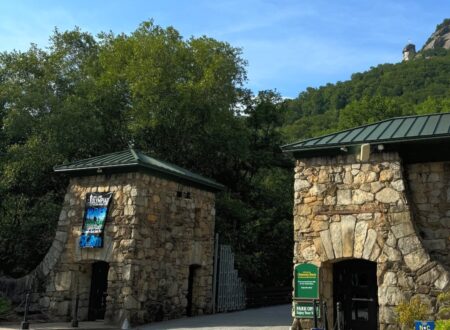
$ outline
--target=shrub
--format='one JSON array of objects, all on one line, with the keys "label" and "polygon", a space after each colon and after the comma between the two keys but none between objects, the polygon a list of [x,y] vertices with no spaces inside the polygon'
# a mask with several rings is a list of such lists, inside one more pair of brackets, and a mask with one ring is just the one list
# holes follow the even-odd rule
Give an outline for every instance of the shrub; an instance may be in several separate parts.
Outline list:
[{"label": "shrub", "polygon": [[440,320],[436,321],[436,326],[435,330],[450,330],[450,320]]},{"label": "shrub", "polygon": [[407,302],[403,302],[398,305],[395,310],[396,310],[398,321],[401,325],[405,325],[412,328],[414,325],[414,320],[418,320],[425,319],[428,315],[428,306],[420,301],[420,298],[416,297]]},{"label": "shrub", "polygon": [[7,314],[7,313],[11,311],[11,305],[10,301],[6,298],[0,296],[0,318]]},{"label": "shrub", "polygon": [[[449,325],[450,323],[450,291],[440,293],[437,298],[439,304],[439,308],[437,316],[438,321],[439,320],[443,320],[444,328],[441,329],[450,329]],[[447,326],[447,328],[444,327]]]}]

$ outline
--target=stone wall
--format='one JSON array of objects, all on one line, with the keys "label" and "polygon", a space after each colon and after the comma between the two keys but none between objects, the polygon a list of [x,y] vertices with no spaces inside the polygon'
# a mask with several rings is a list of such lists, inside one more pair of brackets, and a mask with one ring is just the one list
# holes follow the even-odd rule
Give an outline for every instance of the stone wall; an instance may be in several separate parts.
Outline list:
[{"label": "stone wall", "polygon": [[[419,234],[421,224],[413,221],[413,207],[407,193],[408,182],[404,177],[403,168],[399,156],[394,153],[373,154],[368,163],[358,163],[354,156],[324,157],[298,160],[295,168],[294,225],[295,236],[294,257],[294,264],[306,262],[314,263],[321,268],[321,295],[329,306],[333,306],[333,287],[332,264],[345,259],[362,259],[376,262],[380,329],[396,329],[394,308],[399,302],[418,296],[430,305],[430,317],[436,312],[436,295],[449,287],[449,274],[441,263],[431,257],[427,247],[430,243],[425,243]],[[305,328],[311,327],[311,323],[303,320],[301,325]],[[333,308],[329,308],[329,320],[333,321]],[[409,172],[412,179],[415,175],[413,170]]]},{"label": "stone wall", "polygon": [[450,257],[449,253],[450,249],[450,162],[435,162],[431,163],[412,164],[407,166],[409,191],[413,201],[414,219],[419,231],[423,244],[432,258],[450,267]]},{"label": "stone wall", "polygon": [[[212,304],[212,292],[215,198],[213,193],[143,173],[132,173],[78,177],[71,179],[64,201],[54,242],[41,264],[29,275],[15,282],[16,295],[25,288],[33,290],[33,303],[49,314],[51,320],[69,320],[76,291],[80,295],[79,320],[87,320],[92,264],[101,260],[109,263],[107,301],[105,321],[120,323],[126,319],[133,324],[180,317],[186,314],[189,269],[190,265],[198,265],[194,281],[193,314],[210,313]],[[108,192],[114,192],[104,233],[104,247],[97,249],[80,249],[78,244],[84,212],[86,194],[90,192]]]}]

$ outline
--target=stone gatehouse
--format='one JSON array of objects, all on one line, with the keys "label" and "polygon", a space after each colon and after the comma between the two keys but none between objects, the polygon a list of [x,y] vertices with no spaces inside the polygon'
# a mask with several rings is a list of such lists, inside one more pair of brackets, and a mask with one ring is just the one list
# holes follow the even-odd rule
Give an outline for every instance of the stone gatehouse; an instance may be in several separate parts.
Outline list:
[{"label": "stone gatehouse", "polygon": [[[40,265],[29,275],[17,281],[16,286],[32,290],[32,301],[53,320],[71,320],[75,298],[79,296],[78,320],[91,320],[100,319],[122,325],[125,320],[133,325],[160,320],[212,312],[215,202],[215,192],[224,189],[222,185],[174,165],[151,158],[136,150],[130,149],[125,151],[101,156],[55,167],[55,171],[71,176],[60,215],[55,238],[51,247]],[[103,248],[80,248],[80,240],[87,194],[106,191],[112,194],[103,235]]]},{"label": "stone gatehouse", "polygon": [[[295,244],[294,251],[294,266],[305,262],[315,264],[320,270],[320,299],[329,305],[327,318],[332,326],[335,322],[337,303],[341,302],[345,329],[399,329],[396,320],[395,307],[401,302],[417,296],[429,306],[429,316],[432,320],[437,311],[437,295],[449,289],[450,245],[450,114],[431,115],[396,118],[284,146],[284,151],[291,152],[297,160],[295,168],[294,225]],[[311,327],[311,320],[294,319],[294,326]]]}]

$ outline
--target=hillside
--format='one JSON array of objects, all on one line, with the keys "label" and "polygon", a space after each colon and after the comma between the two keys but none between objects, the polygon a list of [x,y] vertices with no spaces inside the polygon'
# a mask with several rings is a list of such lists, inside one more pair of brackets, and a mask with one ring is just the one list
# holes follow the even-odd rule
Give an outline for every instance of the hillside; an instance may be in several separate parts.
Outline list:
[{"label": "hillside", "polygon": [[445,49],[450,49],[450,19],[445,19],[442,23],[437,26],[436,30],[430,37],[423,46],[422,51],[432,49],[444,48]]},{"label": "hillside", "polygon": [[416,56],[413,61],[404,62],[393,64],[382,64],[372,68],[366,72],[353,74],[350,80],[327,85],[319,88],[309,88],[295,99],[287,101],[288,105],[288,112],[283,130],[286,141],[292,141],[318,135],[333,131],[380,120],[388,117],[422,113],[446,112],[450,111],[450,50],[437,45],[447,46],[448,31],[450,19],[438,25],[436,30],[427,42],[421,56]]}]

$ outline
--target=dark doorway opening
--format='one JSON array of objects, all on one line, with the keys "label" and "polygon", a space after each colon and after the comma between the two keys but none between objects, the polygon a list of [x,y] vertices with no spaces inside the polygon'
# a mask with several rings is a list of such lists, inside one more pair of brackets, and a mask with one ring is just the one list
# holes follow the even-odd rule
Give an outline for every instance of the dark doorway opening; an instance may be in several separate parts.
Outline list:
[{"label": "dark doorway opening", "polygon": [[186,315],[189,316],[193,316],[193,300],[195,295],[194,290],[195,292],[195,282],[198,270],[201,267],[197,265],[190,265],[189,268],[188,286],[187,301]]},{"label": "dark doorway opening", "polygon": [[106,308],[107,284],[108,273],[109,269],[109,264],[106,262],[100,261],[92,264],[92,271],[91,284],[88,315],[88,320],[93,321],[100,319],[104,319]]},{"label": "dark doorway opening", "polygon": [[337,302],[340,302],[344,325],[344,330],[376,330],[378,322],[377,280],[376,275],[376,263],[363,260],[345,260],[337,263],[333,265],[333,286],[335,323],[337,312]]}]

